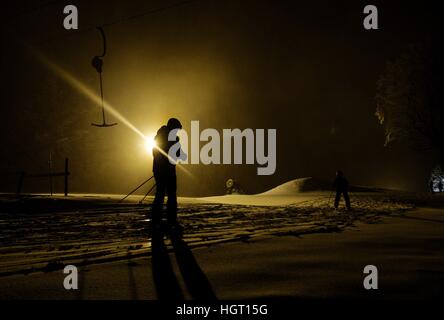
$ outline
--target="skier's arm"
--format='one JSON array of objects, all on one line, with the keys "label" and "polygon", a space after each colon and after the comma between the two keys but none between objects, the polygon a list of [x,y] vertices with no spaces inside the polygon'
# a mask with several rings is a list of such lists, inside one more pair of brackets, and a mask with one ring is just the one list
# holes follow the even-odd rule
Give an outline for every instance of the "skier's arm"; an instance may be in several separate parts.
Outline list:
[{"label": "skier's arm", "polygon": [[[187,159],[187,155],[183,150],[181,147],[180,143],[179,146],[179,151],[178,149],[176,156],[177,154],[177,159],[182,161],[186,161]],[[179,137],[178,140],[176,141],[179,141]]]}]

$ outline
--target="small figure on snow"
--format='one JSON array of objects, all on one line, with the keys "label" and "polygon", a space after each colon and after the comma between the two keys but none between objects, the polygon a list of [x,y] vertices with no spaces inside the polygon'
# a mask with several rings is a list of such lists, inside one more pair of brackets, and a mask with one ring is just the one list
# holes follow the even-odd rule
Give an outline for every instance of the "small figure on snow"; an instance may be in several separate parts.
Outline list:
[{"label": "small figure on snow", "polygon": [[231,178],[226,181],[226,194],[243,194],[243,192],[238,182]]},{"label": "small figure on snow", "polygon": [[347,179],[344,176],[343,172],[341,170],[337,170],[336,177],[333,183],[333,187],[336,191],[334,206],[336,209],[338,208],[340,199],[342,194],[344,198],[346,204],[347,210],[351,210],[351,208],[349,196],[348,192],[349,188],[349,184]]}]

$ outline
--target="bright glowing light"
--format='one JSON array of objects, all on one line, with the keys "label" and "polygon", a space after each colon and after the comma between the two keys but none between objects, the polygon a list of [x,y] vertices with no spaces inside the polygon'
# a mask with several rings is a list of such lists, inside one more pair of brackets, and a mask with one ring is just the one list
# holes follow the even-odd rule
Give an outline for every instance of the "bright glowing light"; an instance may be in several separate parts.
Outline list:
[{"label": "bright glowing light", "polygon": [[[99,107],[101,107],[101,100],[100,96],[75,77],[75,76],[66,70],[65,70],[49,60],[45,55],[36,49],[30,48],[35,55],[35,57],[62,79],[64,80],[80,93],[81,93],[95,103]],[[105,100],[103,102],[103,107],[111,114],[121,123],[125,125],[141,137],[145,138],[142,132],[136,128],[133,124]]]},{"label": "bright glowing light", "polygon": [[145,137],[145,141],[144,146],[146,150],[149,154],[152,154],[152,150],[156,147],[156,143],[154,137]]},{"label": "bright glowing light", "polygon": [[[72,74],[57,65],[51,61],[41,52],[36,49],[24,45],[34,53],[35,57],[58,76],[69,84],[80,93],[81,93],[95,103],[99,107],[101,107],[101,97],[79,80]],[[152,149],[157,147],[154,138],[148,138],[116,109],[104,100],[103,103],[103,107],[121,123],[125,125],[143,139],[145,148],[151,155]],[[177,167],[194,179],[194,176],[181,164],[179,162]],[[156,149],[169,158],[169,156],[159,148]]]}]

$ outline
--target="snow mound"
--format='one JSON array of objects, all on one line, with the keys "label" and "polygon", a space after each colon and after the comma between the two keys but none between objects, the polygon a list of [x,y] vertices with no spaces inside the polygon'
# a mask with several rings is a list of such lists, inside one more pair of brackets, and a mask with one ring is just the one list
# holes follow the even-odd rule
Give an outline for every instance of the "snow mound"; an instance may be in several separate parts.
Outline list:
[{"label": "snow mound", "polygon": [[259,195],[268,195],[289,196],[297,194],[303,192],[324,191],[328,191],[332,190],[332,182],[311,177],[301,178],[292,180],[278,186],[265,192]]},{"label": "snow mound", "polygon": [[[289,181],[258,195],[271,196],[292,196],[297,195],[304,192],[310,192],[333,191],[333,181],[329,181],[311,177],[306,177]],[[352,192],[382,192],[386,189],[379,188],[360,186],[356,186],[350,185],[348,189]]]}]

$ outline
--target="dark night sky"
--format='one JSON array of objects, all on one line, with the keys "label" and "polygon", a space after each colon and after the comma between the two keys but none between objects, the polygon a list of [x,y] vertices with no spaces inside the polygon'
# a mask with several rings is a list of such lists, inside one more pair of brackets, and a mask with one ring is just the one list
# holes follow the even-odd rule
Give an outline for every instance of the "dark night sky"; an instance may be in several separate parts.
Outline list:
[{"label": "dark night sky", "polygon": [[[380,30],[367,32],[362,26],[364,1],[243,1],[197,0],[188,4],[107,26],[108,53],[104,59],[104,86],[106,100],[145,134],[151,134],[171,116],[179,117],[187,130],[191,120],[200,120],[201,127],[228,128],[277,128],[277,172],[270,177],[256,176],[256,165],[200,165],[188,166],[193,178],[179,173],[179,195],[205,195],[223,192],[225,179],[235,177],[248,193],[259,192],[294,178],[308,176],[331,178],[337,168],[342,168],[354,184],[410,189],[425,188],[431,164],[426,155],[417,155],[402,146],[383,147],[383,131],[374,115],[376,82],[386,63],[406,51],[408,46],[439,30],[439,10],[428,2],[408,6],[405,1],[370,2],[378,6]],[[0,172],[22,169],[31,172],[46,171],[49,151],[53,151],[57,167],[61,168],[64,156],[70,157],[72,165],[72,191],[124,193],[151,174],[151,157],[142,149],[140,137],[123,125],[107,129],[92,128],[89,123],[100,120],[100,108],[37,60],[35,52],[41,52],[53,63],[69,72],[91,89],[98,93],[98,76],[90,64],[92,57],[101,51],[101,40],[94,27],[154,9],[166,7],[180,1],[69,1],[79,7],[79,31],[65,31],[62,26],[64,1],[22,1],[2,6],[2,67],[3,71],[1,145],[3,149],[0,164]],[[24,186],[27,191],[48,191],[44,180]],[[15,177],[4,177],[1,184],[3,190],[14,191]]]}]

